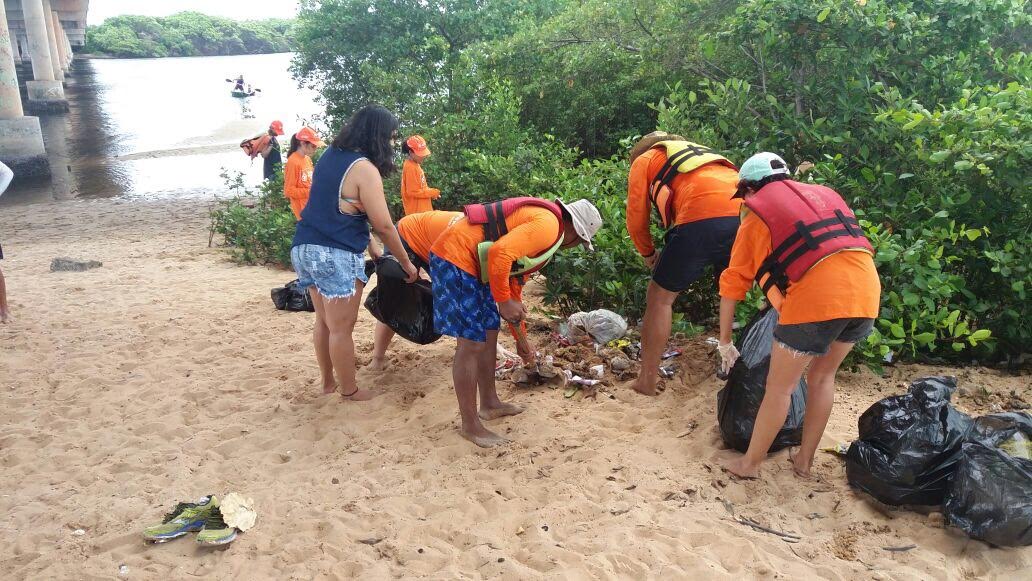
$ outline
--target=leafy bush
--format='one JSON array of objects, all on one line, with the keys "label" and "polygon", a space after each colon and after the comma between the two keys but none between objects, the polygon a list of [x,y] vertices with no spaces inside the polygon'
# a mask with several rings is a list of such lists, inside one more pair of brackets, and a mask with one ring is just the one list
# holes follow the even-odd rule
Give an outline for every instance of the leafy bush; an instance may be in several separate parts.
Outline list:
[{"label": "leafy bush", "polygon": [[228,200],[220,200],[211,214],[211,231],[223,236],[234,260],[246,264],[273,264],[290,268],[290,251],[296,223],[295,218],[283,193],[282,173],[278,172],[275,178],[263,182],[256,191],[250,189],[244,183],[242,174],[231,175],[223,174],[227,189],[234,195]]},{"label": "leafy bush", "polygon": [[85,52],[125,58],[139,58],[181,56],[259,54],[290,51],[291,21],[279,19],[270,19],[258,21],[238,21],[192,12],[182,12],[163,18],[129,15],[108,18],[102,24],[87,27]]}]

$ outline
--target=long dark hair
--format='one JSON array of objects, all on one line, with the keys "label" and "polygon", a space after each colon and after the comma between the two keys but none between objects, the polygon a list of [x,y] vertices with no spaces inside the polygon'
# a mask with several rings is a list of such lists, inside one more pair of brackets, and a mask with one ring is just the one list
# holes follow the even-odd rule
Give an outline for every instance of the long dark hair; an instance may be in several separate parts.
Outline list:
[{"label": "long dark hair", "polygon": [[300,146],[301,142],[297,139],[296,134],[291,136],[290,145],[287,154],[288,157],[298,150]]},{"label": "long dark hair", "polygon": [[397,118],[384,107],[377,105],[368,105],[355,112],[333,141],[332,146],[337,148],[361,153],[375,165],[382,177],[387,177],[396,171],[394,163],[394,152],[391,145],[391,141],[400,124]]}]

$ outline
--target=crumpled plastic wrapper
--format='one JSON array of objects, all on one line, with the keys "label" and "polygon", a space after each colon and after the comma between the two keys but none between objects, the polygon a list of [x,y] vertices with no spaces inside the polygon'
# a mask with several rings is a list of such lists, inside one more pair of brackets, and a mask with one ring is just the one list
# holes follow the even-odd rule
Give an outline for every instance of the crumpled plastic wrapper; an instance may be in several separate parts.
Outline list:
[{"label": "crumpled plastic wrapper", "polygon": [[236,528],[241,531],[246,531],[250,529],[255,525],[257,515],[254,508],[254,503],[253,499],[244,497],[237,493],[233,492],[226,495],[220,503],[219,508],[227,525]]}]

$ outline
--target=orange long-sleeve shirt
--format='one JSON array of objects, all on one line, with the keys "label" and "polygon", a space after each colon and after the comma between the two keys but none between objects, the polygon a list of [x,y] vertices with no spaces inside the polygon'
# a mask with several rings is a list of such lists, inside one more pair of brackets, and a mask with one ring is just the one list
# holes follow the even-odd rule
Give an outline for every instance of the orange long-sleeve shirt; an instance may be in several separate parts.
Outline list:
[{"label": "orange long-sleeve shirt", "polygon": [[454,222],[464,215],[460,212],[436,211],[429,211],[403,217],[397,224],[399,234],[413,252],[428,263],[431,247],[441,234]]},{"label": "orange long-sleeve shirt", "polygon": [[[489,282],[492,295],[497,302],[504,302],[516,296],[511,285],[510,275],[513,262],[523,257],[539,255],[554,244],[560,233],[560,223],[551,211],[541,207],[525,206],[516,210],[506,218],[508,233],[493,244],[488,253]],[[485,240],[483,226],[470,224],[466,218],[462,218],[442,234],[431,247],[431,252],[475,277],[479,277],[480,270],[476,250],[478,245]]]},{"label": "orange long-sleeve shirt", "polygon": [[401,182],[401,195],[405,216],[433,210],[431,200],[439,198],[440,194],[439,190],[428,187],[425,175],[420,165],[410,159],[404,160]]},{"label": "orange long-sleeve shirt", "polygon": [[[768,294],[769,301],[780,313],[779,324],[795,324],[825,321],[841,318],[878,318],[881,286],[872,256],[865,251],[844,251],[832,255],[819,262],[798,281],[789,285],[786,297],[774,286]],[[732,250],[729,266],[720,276],[719,296],[741,301],[752,286],[760,266],[772,252],[770,228],[755,214],[745,210]]]},{"label": "orange long-sleeve shirt", "polygon": [[[713,218],[739,216],[741,200],[731,199],[737,189],[738,172],[730,167],[714,163],[703,166],[689,173],[677,173],[670,185],[674,193],[674,214],[672,226]],[[651,183],[666,161],[666,153],[659,147],[644,152],[632,163],[628,178],[628,193],[626,213],[626,226],[631,239],[640,254],[647,257],[656,251],[650,230],[651,214],[654,210],[649,199],[649,190]]]},{"label": "orange long-sleeve shirt", "polygon": [[290,155],[284,168],[284,195],[290,202],[291,208],[296,218],[300,221],[300,214],[308,202],[314,169],[313,163],[310,157],[304,155],[296,151]]}]

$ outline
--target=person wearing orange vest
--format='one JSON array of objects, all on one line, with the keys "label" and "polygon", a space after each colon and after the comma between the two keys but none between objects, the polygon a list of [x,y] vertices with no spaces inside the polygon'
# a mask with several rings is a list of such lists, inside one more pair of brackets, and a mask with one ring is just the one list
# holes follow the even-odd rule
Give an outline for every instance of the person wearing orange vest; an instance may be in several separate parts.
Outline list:
[{"label": "person wearing orange vest", "polygon": [[463,217],[440,235],[430,248],[430,275],[433,282],[434,324],[436,332],[457,338],[452,374],[461,418],[461,435],[481,447],[492,447],[506,440],[487,429],[481,421],[522,413],[521,407],[499,400],[495,384],[495,365],[500,319],[518,326],[525,318],[526,310],[511,280],[536,272],[546,265],[558,250],[583,245],[592,251],[591,240],[602,224],[601,215],[590,201],[578,200],[569,204],[532,198],[513,198],[489,204],[473,204],[465,207]]},{"label": "person wearing orange vest", "polygon": [[428,187],[426,178],[421,166],[423,162],[431,153],[423,137],[414,134],[403,143],[402,152],[408,156],[404,162],[401,180],[401,195],[405,216],[433,210],[431,201],[440,198],[440,190]]},{"label": "person wearing orange vest", "polygon": [[718,346],[724,370],[729,370],[739,355],[731,340],[735,308],[755,282],[762,288],[779,315],[764,396],[746,454],[727,462],[724,468],[741,477],[754,478],[788,412],[790,398],[807,366],[807,396],[801,445],[793,459],[794,472],[805,477],[809,476],[816,450],[831,413],[836,372],[851,348],[870,333],[879,311],[881,285],[873,260],[873,250],[851,210],[836,192],[824,186],[792,181],[785,160],[774,154],[764,152],[751,157],[742,165],[736,198],[744,197],[745,207],[729,265],[720,278],[720,337]]},{"label": "person wearing orange vest", "polygon": [[284,193],[290,204],[291,209],[296,219],[300,221],[301,213],[308,201],[311,187],[311,183],[314,167],[311,156],[318,148],[325,147],[325,142],[319,138],[315,131],[308,127],[305,127],[292,136],[287,160],[284,170]]},{"label": "person wearing orange vest", "polygon": [[[643,137],[631,150],[626,215],[626,227],[633,243],[652,273],[652,279],[649,284],[641,335],[641,369],[632,389],[646,395],[657,395],[658,367],[671,333],[673,305],[679,294],[702,276],[707,266],[712,265],[716,279],[727,265],[739,220],[740,201],[731,199],[738,181],[737,169],[730,161],[707,147],[690,142],[679,136],[657,131]],[[653,212],[666,232],[663,249],[657,253],[650,228]]]}]

